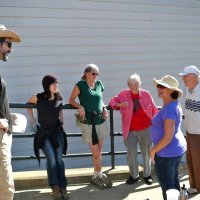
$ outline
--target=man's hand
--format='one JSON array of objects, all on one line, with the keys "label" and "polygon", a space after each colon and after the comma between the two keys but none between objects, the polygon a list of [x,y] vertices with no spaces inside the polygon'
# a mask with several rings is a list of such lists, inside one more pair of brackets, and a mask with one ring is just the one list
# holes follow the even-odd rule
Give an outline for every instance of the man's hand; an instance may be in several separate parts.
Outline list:
[{"label": "man's hand", "polygon": [[6,119],[0,119],[0,129],[3,129],[5,132],[6,134],[8,131],[9,124],[8,126],[8,120]]}]

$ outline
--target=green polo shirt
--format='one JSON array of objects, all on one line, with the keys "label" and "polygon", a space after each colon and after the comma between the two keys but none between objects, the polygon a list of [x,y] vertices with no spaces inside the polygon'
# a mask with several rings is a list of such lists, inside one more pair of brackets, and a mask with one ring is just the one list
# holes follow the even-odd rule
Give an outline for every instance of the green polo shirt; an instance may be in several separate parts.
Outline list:
[{"label": "green polo shirt", "polygon": [[81,80],[76,84],[78,87],[80,91],[80,93],[78,96],[80,103],[85,109],[86,113],[87,123],[90,124],[91,124],[91,114],[94,110],[99,115],[95,116],[95,124],[98,125],[103,123],[104,121],[102,117],[103,107],[102,102],[102,92],[104,91],[104,87],[101,82],[100,80],[96,81],[95,86],[94,88],[90,88],[85,80]]}]

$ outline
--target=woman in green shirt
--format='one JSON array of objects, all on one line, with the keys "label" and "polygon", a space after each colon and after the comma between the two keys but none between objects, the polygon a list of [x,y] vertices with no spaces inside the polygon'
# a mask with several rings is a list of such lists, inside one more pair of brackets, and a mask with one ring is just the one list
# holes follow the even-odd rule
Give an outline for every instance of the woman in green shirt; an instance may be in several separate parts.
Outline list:
[{"label": "woman in green shirt", "polygon": [[[104,87],[100,80],[96,80],[98,75],[99,75],[99,71],[98,67],[94,64],[87,65],[81,80],[74,86],[73,90],[69,99],[70,104],[78,109],[78,114],[81,119],[80,127],[82,132],[83,140],[85,143],[89,144],[90,149],[93,155],[94,174],[92,178],[91,183],[101,189],[112,187],[112,183],[105,174],[102,173],[102,156],[101,156],[104,137],[108,134],[108,130],[105,121],[108,116],[108,112],[103,102],[102,96],[103,90],[104,92]],[[78,97],[80,103],[77,102],[76,99]]]}]

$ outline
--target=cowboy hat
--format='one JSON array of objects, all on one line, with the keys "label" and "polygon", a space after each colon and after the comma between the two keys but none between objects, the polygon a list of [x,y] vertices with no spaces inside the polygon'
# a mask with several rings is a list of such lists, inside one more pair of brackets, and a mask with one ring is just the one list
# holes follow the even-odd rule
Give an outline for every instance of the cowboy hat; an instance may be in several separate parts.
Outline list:
[{"label": "cowboy hat", "polygon": [[154,78],[153,80],[155,84],[155,85],[159,85],[158,84],[170,89],[174,91],[177,91],[178,93],[178,97],[182,96],[183,92],[182,90],[178,88],[179,84],[177,80],[172,76],[168,75],[165,76],[158,80]]},{"label": "cowboy hat", "polygon": [[12,42],[20,42],[21,40],[19,35],[15,32],[7,29],[4,25],[0,25],[0,38],[10,38]]}]

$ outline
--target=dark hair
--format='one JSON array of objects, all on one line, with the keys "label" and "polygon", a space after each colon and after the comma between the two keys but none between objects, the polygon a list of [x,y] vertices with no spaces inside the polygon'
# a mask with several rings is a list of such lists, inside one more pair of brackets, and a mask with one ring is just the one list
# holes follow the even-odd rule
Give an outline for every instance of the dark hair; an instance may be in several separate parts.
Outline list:
[{"label": "dark hair", "polygon": [[173,91],[170,95],[173,99],[178,99],[179,93],[177,91]]},{"label": "dark hair", "polygon": [[[51,94],[50,91],[45,91],[41,93],[44,97],[45,99],[49,100],[51,98]],[[62,100],[63,98],[60,92],[58,92],[54,94],[55,100],[57,101],[58,100]]]},{"label": "dark hair", "polygon": [[[51,95],[50,88],[49,88],[51,84],[56,83],[58,83],[57,77],[53,75],[48,75],[44,76],[42,80],[42,84],[44,91],[42,94],[43,94],[46,99],[50,99],[51,97]],[[62,100],[62,95],[58,92],[54,94],[55,99],[58,100]]]}]

